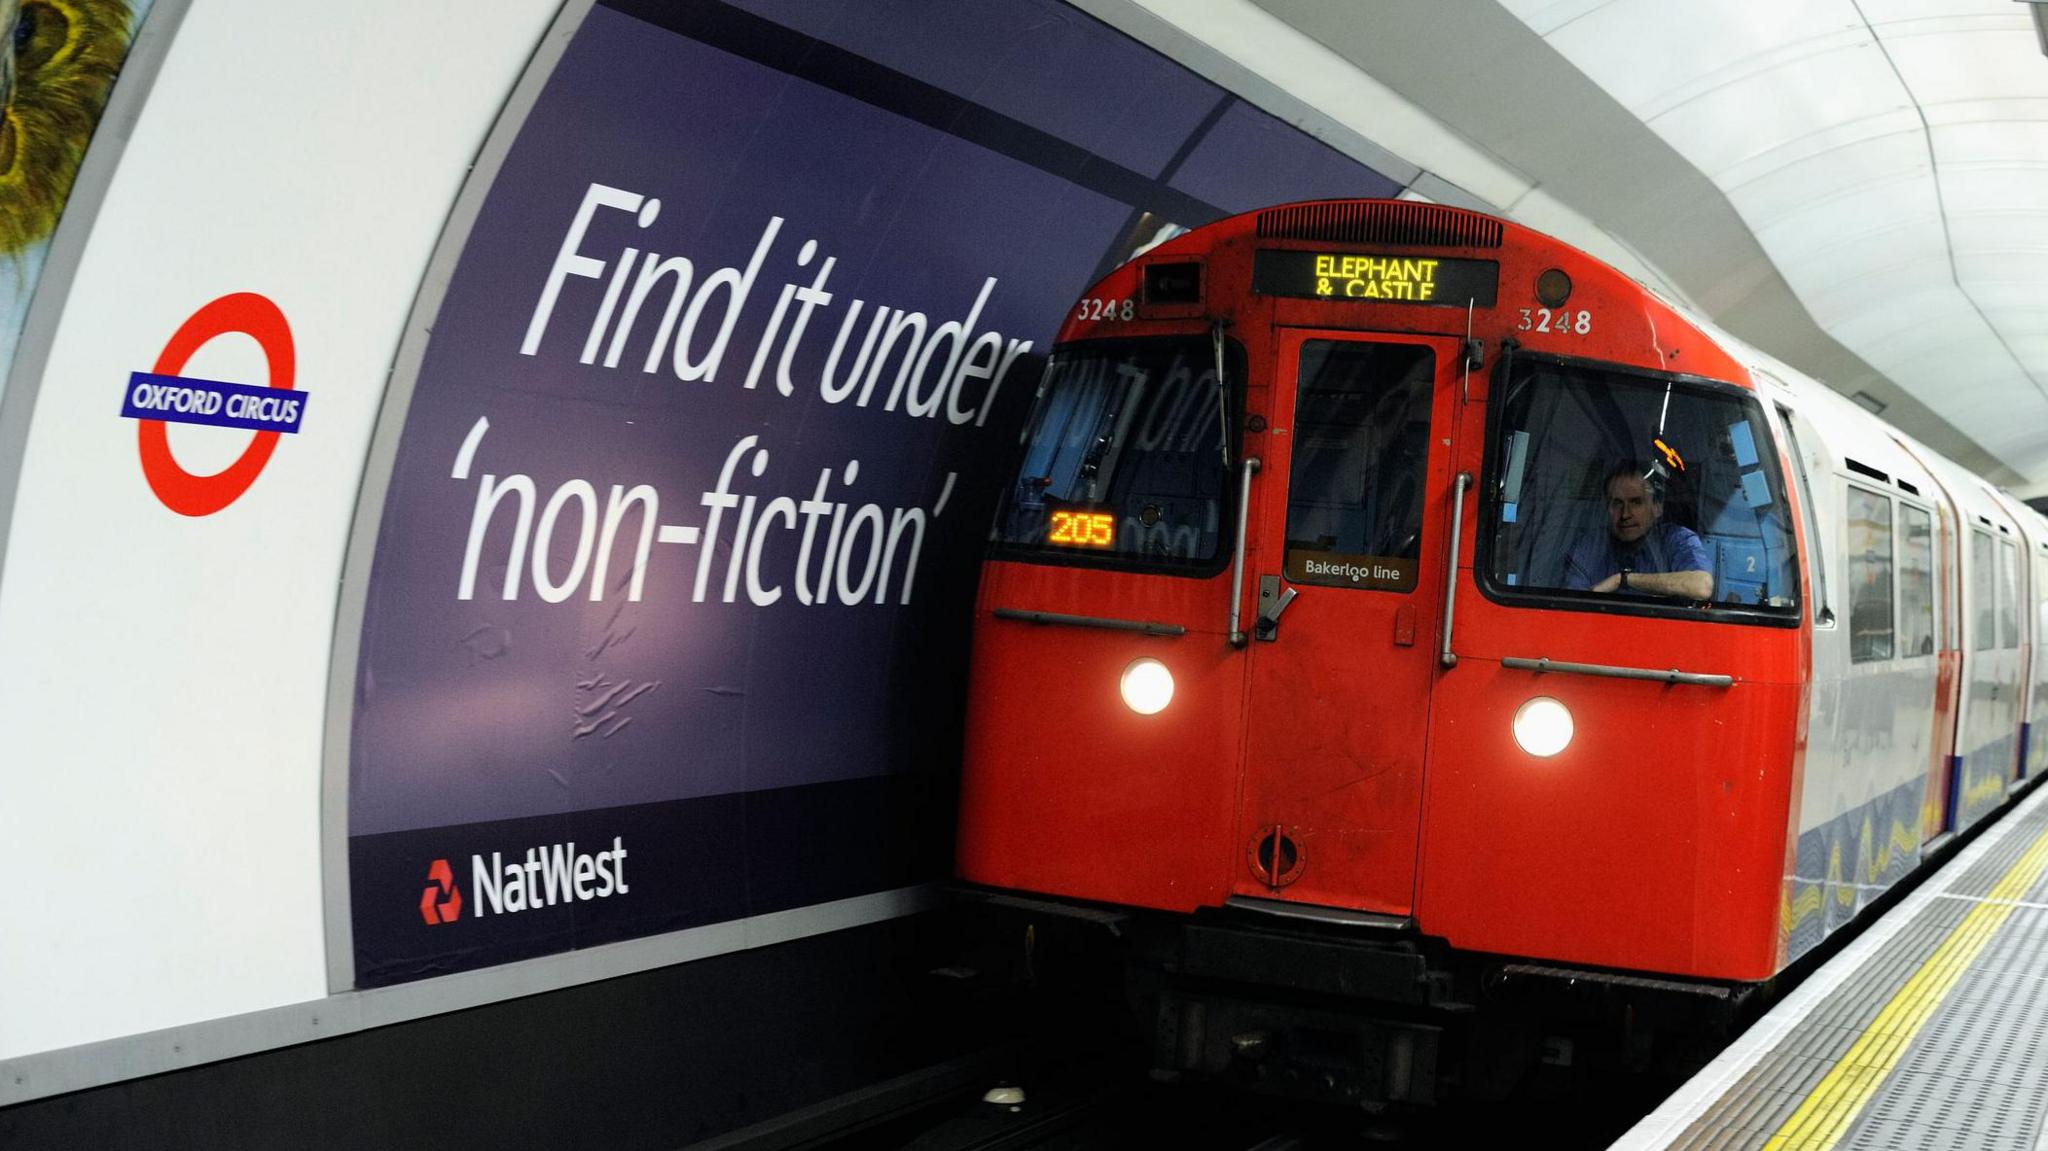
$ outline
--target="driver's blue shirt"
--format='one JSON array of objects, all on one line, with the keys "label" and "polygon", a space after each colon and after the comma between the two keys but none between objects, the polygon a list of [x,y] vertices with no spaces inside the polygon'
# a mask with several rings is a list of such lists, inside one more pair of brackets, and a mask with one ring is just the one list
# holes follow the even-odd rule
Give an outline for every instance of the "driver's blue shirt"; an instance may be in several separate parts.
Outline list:
[{"label": "driver's blue shirt", "polygon": [[1654,574],[1711,570],[1711,564],[1705,545],[1697,534],[1681,526],[1660,521],[1633,546],[1623,544],[1607,532],[1579,542],[1568,554],[1565,566],[1565,588],[1572,590],[1585,590],[1626,568],[1629,572]]}]

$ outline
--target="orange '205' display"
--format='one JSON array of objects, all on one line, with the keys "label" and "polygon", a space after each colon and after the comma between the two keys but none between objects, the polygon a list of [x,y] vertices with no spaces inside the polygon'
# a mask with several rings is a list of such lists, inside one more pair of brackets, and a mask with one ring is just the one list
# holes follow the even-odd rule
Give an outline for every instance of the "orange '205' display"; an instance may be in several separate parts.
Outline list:
[{"label": "orange '205' display", "polygon": [[1110,513],[1095,513],[1056,511],[1051,515],[1051,526],[1048,543],[1075,546],[1105,548],[1113,546],[1114,536],[1114,516]]}]

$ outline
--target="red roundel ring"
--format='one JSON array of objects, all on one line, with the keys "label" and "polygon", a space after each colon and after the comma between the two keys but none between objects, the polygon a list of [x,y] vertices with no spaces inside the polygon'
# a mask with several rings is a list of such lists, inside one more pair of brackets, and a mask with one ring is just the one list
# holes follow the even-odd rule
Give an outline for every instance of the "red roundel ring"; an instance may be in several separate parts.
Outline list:
[{"label": "red roundel ring", "polygon": [[[295,350],[288,322],[276,304],[261,294],[245,292],[221,296],[198,309],[171,337],[151,370],[157,375],[180,375],[191,357],[205,344],[222,335],[241,332],[255,339],[266,357],[269,387],[291,391],[295,385]],[[138,434],[140,462],[147,482],[160,501],[173,512],[193,517],[206,516],[226,508],[247,491],[266,466],[281,433],[259,430],[243,453],[225,469],[212,475],[196,475],[181,468],[170,449],[164,420],[140,420]]]}]

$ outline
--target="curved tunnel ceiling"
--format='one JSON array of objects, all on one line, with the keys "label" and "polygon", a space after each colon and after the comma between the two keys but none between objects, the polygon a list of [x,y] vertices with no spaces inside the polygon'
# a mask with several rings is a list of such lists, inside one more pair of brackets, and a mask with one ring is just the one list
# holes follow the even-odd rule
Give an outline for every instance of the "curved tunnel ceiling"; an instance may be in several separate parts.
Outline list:
[{"label": "curved tunnel ceiling", "polygon": [[[1735,335],[1825,381],[1972,470],[2030,496],[2048,491],[2048,69],[2026,4],[2005,0],[1433,0],[1356,7],[1313,0],[1220,0],[1202,5],[1076,0],[1232,87],[1245,72],[1313,132],[1325,118],[1417,166],[1416,191],[1448,183],[1453,193],[1575,242],[1681,297]],[[1191,39],[1225,65],[1205,67],[1171,42]],[[1144,20],[1116,20],[1117,9],[1143,9]]]},{"label": "curved tunnel ceiling", "polygon": [[2027,7],[2010,0],[1683,0],[1503,0],[1504,6],[1701,171],[1726,196],[1819,326],[2031,482],[2048,481],[2048,72]]}]

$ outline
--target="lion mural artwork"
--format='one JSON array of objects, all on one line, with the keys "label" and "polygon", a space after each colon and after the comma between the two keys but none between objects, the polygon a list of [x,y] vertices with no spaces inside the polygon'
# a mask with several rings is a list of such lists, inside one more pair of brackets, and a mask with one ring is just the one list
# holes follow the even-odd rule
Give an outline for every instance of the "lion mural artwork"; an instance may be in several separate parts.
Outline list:
[{"label": "lion mural artwork", "polygon": [[0,153],[0,261],[8,265],[0,274],[0,388],[9,369],[51,238],[114,83],[148,5],[146,0],[0,0]]}]

